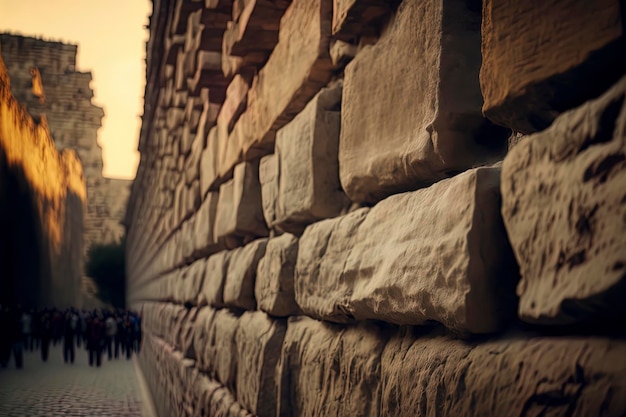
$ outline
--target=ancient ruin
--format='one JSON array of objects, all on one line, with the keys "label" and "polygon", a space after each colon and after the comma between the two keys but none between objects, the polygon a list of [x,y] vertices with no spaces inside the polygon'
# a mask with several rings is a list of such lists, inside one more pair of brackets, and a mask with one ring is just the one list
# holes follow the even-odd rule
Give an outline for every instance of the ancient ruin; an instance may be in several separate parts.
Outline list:
[{"label": "ancient ruin", "polygon": [[[123,220],[131,184],[129,180],[106,178],[102,176],[102,150],[97,141],[97,133],[104,115],[103,109],[92,103],[93,93],[91,86],[92,77],[90,72],[77,71],[76,66],[77,45],[9,34],[0,34],[0,49],[10,75],[12,92],[19,102],[24,105],[30,115],[38,120],[44,114],[54,142],[59,150],[74,149],[83,166],[87,188],[83,252],[85,257],[93,243],[108,243],[120,241],[124,234]],[[95,290],[92,282],[83,275],[83,287],[90,304]]]},{"label": "ancient ruin", "polygon": [[141,160],[127,210],[128,302],[144,314],[144,344],[140,359],[160,416],[622,416],[626,414],[626,307],[626,15],[621,1],[406,0],[153,0],[147,55],[145,106],[139,144]]},{"label": "ancient ruin", "polygon": [[36,122],[11,93],[11,82],[4,61],[0,55],[0,305],[21,305],[25,307],[50,306],[67,307],[80,304],[83,248],[84,214],[86,207],[86,187],[83,167],[75,152],[70,149],[58,151],[51,136],[45,115]]}]

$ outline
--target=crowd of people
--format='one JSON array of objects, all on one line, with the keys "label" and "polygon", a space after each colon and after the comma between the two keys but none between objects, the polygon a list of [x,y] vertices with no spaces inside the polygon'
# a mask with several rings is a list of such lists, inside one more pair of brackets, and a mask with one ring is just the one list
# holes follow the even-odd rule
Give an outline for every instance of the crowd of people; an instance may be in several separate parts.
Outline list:
[{"label": "crowd of people", "polygon": [[89,353],[89,366],[101,367],[102,356],[106,353],[109,360],[122,356],[130,359],[133,352],[139,352],[142,338],[141,315],[132,310],[81,310],[74,308],[62,310],[56,308],[32,309],[24,309],[19,307],[0,306],[0,345],[0,366],[5,368],[13,355],[17,369],[22,368],[24,360],[24,351],[41,350],[41,359],[46,362],[49,356],[50,345],[62,344],[64,363],[74,364],[76,348],[84,347]]}]

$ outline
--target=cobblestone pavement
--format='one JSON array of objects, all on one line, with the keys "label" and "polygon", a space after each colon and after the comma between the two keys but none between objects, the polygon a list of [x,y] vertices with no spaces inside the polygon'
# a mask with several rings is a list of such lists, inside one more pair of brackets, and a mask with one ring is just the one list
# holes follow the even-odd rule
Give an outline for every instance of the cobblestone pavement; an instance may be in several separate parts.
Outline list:
[{"label": "cobblestone pavement", "polygon": [[76,349],[76,362],[72,365],[63,363],[61,347],[58,343],[55,347],[51,346],[48,362],[42,362],[39,352],[24,352],[24,369],[16,369],[12,358],[8,367],[4,369],[0,368],[0,416],[32,417],[81,416],[112,416],[120,417],[141,416],[141,394],[133,361],[122,358],[107,361],[105,352],[101,368],[88,366],[88,353],[82,348]]}]

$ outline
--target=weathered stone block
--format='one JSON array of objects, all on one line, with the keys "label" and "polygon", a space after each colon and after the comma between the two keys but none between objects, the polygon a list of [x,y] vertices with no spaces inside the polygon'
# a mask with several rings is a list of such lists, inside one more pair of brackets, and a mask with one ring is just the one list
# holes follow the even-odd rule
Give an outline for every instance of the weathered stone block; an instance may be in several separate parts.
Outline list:
[{"label": "weathered stone block", "polygon": [[381,25],[393,10],[392,2],[385,0],[333,0],[333,10],[332,33],[335,38],[347,41],[354,41],[360,36],[377,36]]},{"label": "weathered stone block", "polygon": [[[187,303],[194,305],[198,305],[200,301],[199,299],[200,292],[203,287],[203,282],[205,278],[206,259],[199,259],[188,267],[182,277],[182,282],[178,284],[182,291],[180,302]],[[204,297],[202,302],[205,302]]]},{"label": "weathered stone block", "polygon": [[237,165],[233,175],[233,179],[221,185],[219,195],[215,227],[215,234],[218,239],[223,239],[229,248],[240,246],[245,239],[267,236],[268,232],[263,216],[258,164],[258,161],[254,163],[245,162]]},{"label": "weathered stone block", "polygon": [[480,82],[484,98],[483,113],[495,122],[527,134],[542,130],[549,126],[557,115],[601,94],[626,72],[626,56],[623,52],[626,48],[624,4],[617,0],[585,1],[550,0],[536,4],[526,3],[522,4],[513,0],[488,0],[483,3],[482,37],[482,51],[483,61],[480,74]]},{"label": "weathered stone block", "polygon": [[209,372],[212,368],[212,364],[209,360],[209,355],[207,350],[210,346],[209,341],[209,334],[215,312],[214,308],[208,307],[202,307],[199,310],[194,323],[194,330],[193,345],[196,358],[196,362],[198,369],[204,372]]},{"label": "weathered stone block", "polygon": [[285,316],[296,315],[300,313],[299,307],[295,301],[294,286],[294,279],[296,262],[298,250],[298,238],[291,234],[286,233],[278,237],[270,239],[267,243],[264,257],[259,261],[255,285],[255,296],[258,308],[273,316]]},{"label": "weathered stone block", "polygon": [[260,71],[248,93],[248,107],[237,122],[228,138],[219,139],[226,143],[225,151],[219,162],[219,176],[227,176],[234,166],[245,156],[248,160],[258,147],[263,150],[259,153],[269,153],[269,149],[273,146],[275,132],[294,117],[315,94],[320,88],[327,84],[331,77],[332,69],[329,54],[330,27],[332,16],[332,4],[325,0],[294,0],[284,13],[280,23],[279,39],[267,62]]},{"label": "weathered stone block", "polygon": [[217,170],[217,163],[219,156],[217,133],[217,128],[213,127],[208,133],[206,145],[202,152],[200,164],[200,177],[201,195],[204,196],[212,187],[218,175]]},{"label": "weathered stone block", "polygon": [[522,337],[518,335],[473,345],[441,336],[405,334],[391,338],[382,355],[380,416],[402,416],[406,415],[427,416],[503,416],[524,415],[621,416],[626,410],[626,366],[624,341],[595,337]]},{"label": "weathered stone block", "polygon": [[187,261],[193,259],[194,247],[194,232],[195,234],[194,225],[194,218],[192,217],[183,223],[181,227],[182,253],[182,260]]},{"label": "weathered stone block", "polygon": [[276,139],[276,153],[279,159],[279,191],[276,209],[276,222],[283,230],[301,232],[308,224],[320,219],[337,216],[350,203],[341,189],[339,180],[337,160],[340,124],[341,84],[322,89],[293,120],[278,131]]},{"label": "weathered stone block", "polygon": [[290,318],[288,325],[278,370],[283,373],[278,386],[280,399],[279,410],[282,416],[378,416],[380,402],[380,389],[381,357],[388,338],[381,327],[365,324],[357,326],[339,326],[313,320],[304,316]]},{"label": "weathered stone block", "polygon": [[223,251],[209,257],[207,261],[204,284],[202,290],[202,295],[206,300],[208,304],[214,307],[219,308],[224,306],[224,297],[223,299],[224,286],[230,258],[230,251]]},{"label": "weathered stone block", "polygon": [[474,169],[421,190],[392,196],[382,201],[368,211],[361,209],[339,218],[318,222],[308,227],[300,238],[295,283],[296,301],[306,314],[326,320],[341,322],[356,320],[374,319],[402,325],[420,325],[434,320],[459,333],[485,333],[497,331],[513,315],[515,308],[516,267],[500,215],[500,168],[487,167]]},{"label": "weathered stone block", "polygon": [[221,248],[218,241],[214,235],[215,220],[217,211],[218,192],[210,192],[205,195],[204,200],[195,215],[195,226],[194,244],[195,250],[194,255],[197,257],[207,256],[218,251]]},{"label": "weathered stone block", "polygon": [[256,302],[254,294],[257,269],[259,260],[264,256],[268,239],[265,238],[256,240],[243,247],[232,250],[228,266],[223,295],[225,304],[232,307],[254,310],[256,307]]},{"label": "weathered stone block", "polygon": [[276,378],[276,369],[287,326],[284,320],[272,319],[264,313],[258,312],[246,312],[240,317],[236,337],[236,354],[238,359],[237,374],[237,399],[243,406],[259,417],[273,417],[277,415],[277,390],[267,387],[275,387],[277,383]]},{"label": "weathered stone block", "polygon": [[339,168],[341,183],[350,199],[357,202],[376,202],[389,195],[423,187],[467,169],[488,162],[495,162],[503,156],[506,150],[507,130],[491,125],[481,114],[482,98],[478,81],[478,75],[481,62],[480,43],[480,11],[472,8],[465,1],[410,0],[401,2],[394,20],[386,32],[375,45],[363,48],[346,68],[341,115],[341,136],[339,144]]},{"label": "weathered stone block", "polygon": [[262,201],[262,205],[264,218],[268,227],[273,228],[276,218],[276,203],[278,198],[279,188],[279,162],[278,155],[274,153],[263,157],[260,160],[259,171],[259,179],[261,187]]},{"label": "weathered stone block", "polygon": [[207,339],[208,344],[206,361],[209,365],[212,371],[211,373],[223,384],[229,388],[232,392],[236,392],[238,360],[238,355],[235,337],[239,324],[240,319],[227,309],[221,309],[215,313]]},{"label": "weathered stone block", "polygon": [[522,278],[517,290],[520,297],[519,314],[523,320],[543,324],[568,324],[582,321],[597,320],[625,313],[624,292],[626,284],[626,79],[625,77],[603,96],[557,118],[551,127],[542,132],[527,137],[515,146],[504,161],[502,174],[503,216],[510,240],[520,266]]}]

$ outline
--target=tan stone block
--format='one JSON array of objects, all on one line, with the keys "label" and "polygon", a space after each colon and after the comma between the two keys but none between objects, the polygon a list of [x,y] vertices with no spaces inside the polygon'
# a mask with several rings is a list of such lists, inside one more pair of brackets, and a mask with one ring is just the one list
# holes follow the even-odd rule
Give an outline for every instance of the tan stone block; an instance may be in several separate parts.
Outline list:
[{"label": "tan stone block", "polygon": [[267,243],[264,257],[259,261],[255,283],[255,296],[258,308],[273,316],[281,317],[300,314],[300,309],[295,300],[294,285],[294,279],[298,248],[298,238],[291,234],[286,233],[278,237],[269,239]]},{"label": "tan stone block", "polygon": [[238,164],[233,175],[233,179],[221,185],[219,195],[215,227],[215,236],[219,239],[234,239],[236,243],[226,242],[227,247],[233,247],[240,246],[243,240],[256,237],[267,236],[268,232],[263,216],[261,194],[261,189],[258,176],[259,172],[258,161],[254,163],[245,162]]},{"label": "tan stone block", "polygon": [[459,1],[442,2],[438,0],[410,0],[402,2],[391,25],[377,43],[361,50],[346,68],[341,111],[341,137],[339,143],[339,167],[341,183],[350,200],[357,202],[376,202],[389,195],[423,187],[472,167],[501,159],[506,151],[507,131],[488,122],[481,114],[482,98],[478,81],[478,75],[481,62],[480,45],[480,11],[469,9],[465,2]]},{"label": "tan stone block", "polygon": [[198,305],[200,302],[199,296],[202,289],[205,276],[206,259],[199,259],[189,266],[183,278],[183,282],[181,285],[183,288],[183,296],[181,300],[184,303],[188,303],[194,305]]},{"label": "tan stone block", "polygon": [[222,248],[214,235],[214,227],[217,209],[218,196],[218,192],[208,192],[205,197],[199,209],[195,215],[195,240],[194,245],[195,249],[194,256],[199,257],[204,257],[216,252]]},{"label": "tan stone block", "polygon": [[207,362],[211,364],[212,374],[219,381],[233,392],[236,392],[238,355],[235,337],[239,324],[240,319],[227,309],[221,309],[215,313],[208,336]]},{"label": "tan stone block", "polygon": [[599,98],[558,117],[550,128],[524,139],[513,148],[504,161],[502,174],[503,216],[510,240],[520,266],[522,278],[517,289],[520,298],[519,313],[522,320],[544,324],[569,324],[579,322],[603,322],[608,317],[623,317],[626,310],[623,298],[626,281],[626,201],[624,197],[626,185],[626,78],[622,78],[613,88]]},{"label": "tan stone block", "polygon": [[207,261],[204,284],[202,291],[202,295],[206,299],[208,304],[216,308],[220,308],[224,306],[224,300],[223,295],[229,261],[231,256],[229,251],[222,251],[209,257]]},{"label": "tan stone block", "polygon": [[467,416],[560,415],[587,416],[603,415],[620,416],[626,411],[626,362],[624,354],[626,347],[623,341],[597,337],[531,337],[522,334],[471,344],[441,336],[420,334],[415,336],[407,332],[391,339],[382,355],[380,417],[414,415]]},{"label": "tan stone block", "polygon": [[207,138],[206,145],[202,152],[200,164],[200,173],[201,195],[204,196],[210,190],[211,190],[215,181],[218,176],[217,167],[217,161],[219,156],[218,147],[217,128],[213,127],[209,132]]},{"label": "tan stone block", "polygon": [[332,66],[328,52],[332,14],[332,6],[330,2],[318,0],[294,0],[287,9],[280,23],[279,40],[265,65],[259,72],[248,94],[248,107],[234,127],[228,142],[234,148],[225,154],[219,161],[219,174],[224,177],[244,156],[248,159],[255,148],[261,148],[265,154],[272,147],[275,132],[298,113],[322,86],[326,85],[331,78]]},{"label": "tan stone block", "polygon": [[482,37],[482,52],[483,60],[480,75],[480,82],[484,98],[483,111],[486,116],[495,122],[527,134],[546,129],[559,114],[601,94],[626,72],[626,58],[623,52],[626,48],[624,5],[617,0],[605,0],[589,2],[572,2],[564,0],[550,0],[535,4],[527,3],[521,4],[513,0],[488,0],[483,3]]},{"label": "tan stone block", "polygon": [[196,360],[196,365],[198,369],[204,372],[209,372],[212,368],[212,363],[210,362],[207,350],[210,345],[208,339],[209,334],[215,312],[213,308],[205,306],[199,309],[194,325],[194,332],[193,343]]},{"label": "tan stone block", "polygon": [[391,2],[384,0],[333,0],[333,9],[332,32],[333,36],[338,39],[348,41],[355,41],[361,36],[373,36],[377,35],[387,17],[391,14],[393,6]]},{"label": "tan stone block", "polygon": [[261,187],[263,213],[265,221],[269,228],[273,228],[276,220],[276,207],[279,191],[279,178],[280,174],[279,169],[279,160],[278,155],[274,153],[263,157],[260,160],[259,171],[259,180]]},{"label": "tan stone block", "polygon": [[322,89],[293,120],[278,131],[276,139],[276,154],[279,159],[279,189],[276,207],[276,224],[283,230],[299,233],[309,224],[321,219],[338,216],[348,205],[349,201],[341,189],[338,172],[338,161],[337,157],[340,126],[340,109],[342,85],[338,84],[332,87]]},{"label": "tan stone block", "polygon": [[500,216],[500,168],[486,167],[471,170],[423,189],[388,197],[369,210],[362,209],[339,218],[318,222],[308,227],[300,238],[295,283],[296,301],[305,313],[321,319],[340,322],[371,319],[402,325],[421,325],[436,320],[459,334],[496,332],[513,315],[515,306],[514,288],[518,277],[515,263]]},{"label": "tan stone block", "polygon": [[266,389],[277,385],[276,370],[280,351],[286,332],[286,320],[273,319],[262,312],[255,312],[246,312],[240,317],[235,339],[238,362],[237,369],[237,398],[239,403],[254,414],[260,417],[272,417],[277,415],[278,398],[276,389]]},{"label": "tan stone block", "polygon": [[255,291],[255,284],[259,260],[264,256],[268,239],[264,238],[255,240],[243,247],[232,250],[229,262],[223,294],[224,303],[231,307],[253,310],[256,308]]},{"label": "tan stone block", "polygon": [[[362,324],[358,326],[340,326],[317,321],[304,316],[290,318],[288,324],[278,369],[283,372],[277,388],[280,398],[279,409],[280,415],[289,416],[325,415],[330,416],[378,416],[380,402],[380,391],[381,357],[387,341],[384,330],[374,325]],[[410,379],[406,379],[406,384],[411,386]],[[404,415],[414,415],[415,411]],[[312,392],[317,395],[304,395]]]}]

